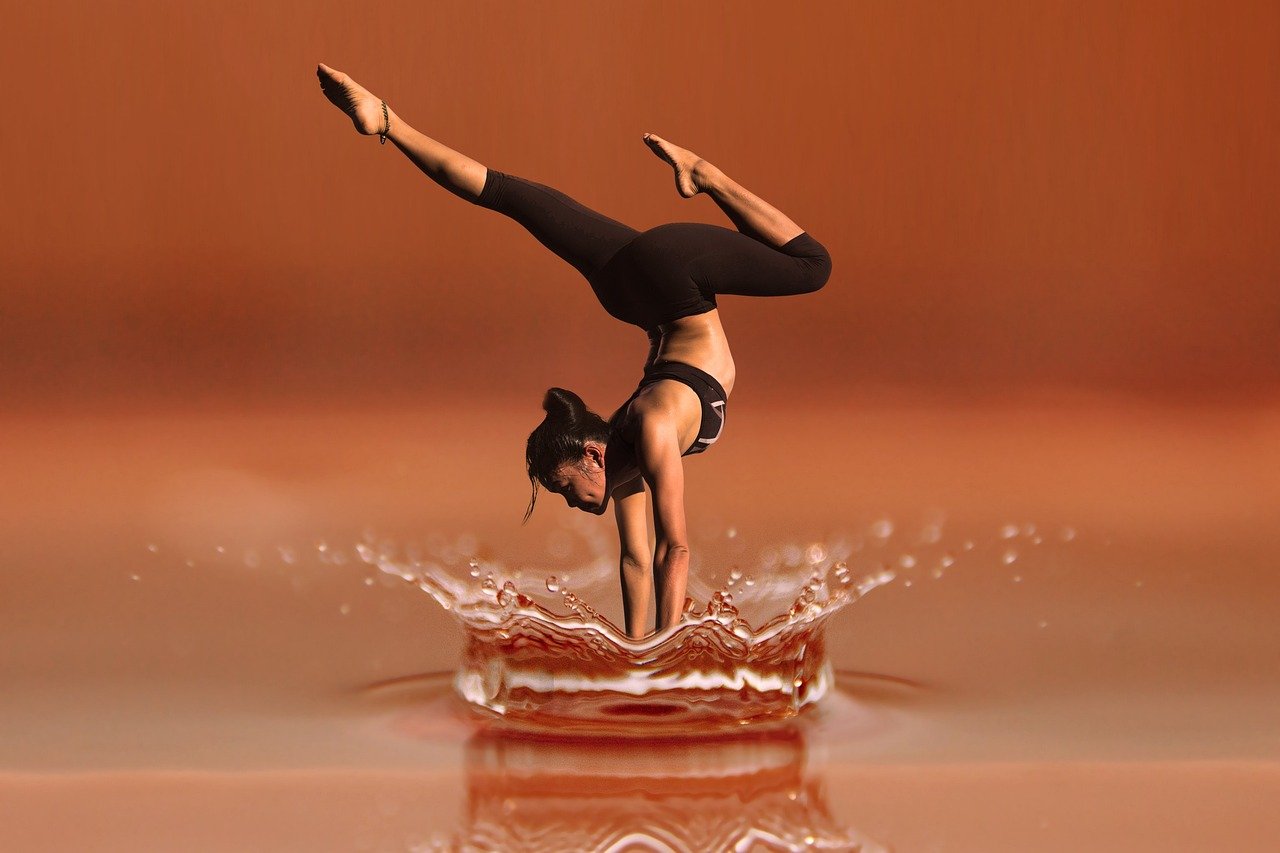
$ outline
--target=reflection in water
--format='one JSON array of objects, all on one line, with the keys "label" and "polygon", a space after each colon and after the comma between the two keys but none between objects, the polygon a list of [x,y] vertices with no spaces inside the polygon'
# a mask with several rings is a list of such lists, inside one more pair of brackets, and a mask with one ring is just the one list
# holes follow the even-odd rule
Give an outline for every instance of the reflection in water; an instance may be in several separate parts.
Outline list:
[{"label": "reflection in water", "polygon": [[407,676],[368,686],[365,698],[398,709],[391,718],[391,731],[406,739],[445,742],[464,740],[465,806],[453,829],[432,835],[414,850],[537,851],[775,851],[836,850],[870,852],[890,849],[843,824],[827,807],[823,776],[813,761],[833,744],[882,736],[894,708],[919,697],[922,685],[887,676],[843,671],[837,674],[839,685],[822,704],[772,727],[749,726],[730,734],[616,739],[518,732],[459,700],[450,687],[448,673]]},{"label": "reflection in water", "polygon": [[706,741],[660,741],[533,740],[493,731],[476,733],[466,745],[467,809],[455,836],[435,842],[436,849],[527,851],[701,851],[810,850],[880,851],[887,850],[834,821],[827,807],[821,778],[806,771],[805,737],[798,728]]}]

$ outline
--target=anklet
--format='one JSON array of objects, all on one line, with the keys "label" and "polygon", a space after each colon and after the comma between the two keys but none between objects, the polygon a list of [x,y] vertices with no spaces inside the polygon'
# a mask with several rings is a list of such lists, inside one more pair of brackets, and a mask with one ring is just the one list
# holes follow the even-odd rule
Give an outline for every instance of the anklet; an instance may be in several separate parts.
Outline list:
[{"label": "anklet", "polygon": [[379,134],[380,138],[380,144],[385,144],[386,140],[386,134],[389,133],[389,118],[387,106],[384,100],[381,103],[384,117],[385,129]]}]

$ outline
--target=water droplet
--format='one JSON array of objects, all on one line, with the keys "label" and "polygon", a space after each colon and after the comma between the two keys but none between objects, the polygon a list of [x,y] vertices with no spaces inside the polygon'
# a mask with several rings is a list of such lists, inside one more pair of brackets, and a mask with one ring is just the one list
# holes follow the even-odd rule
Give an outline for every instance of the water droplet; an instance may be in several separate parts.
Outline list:
[{"label": "water droplet", "polygon": [[738,533],[737,529],[733,527],[729,527],[726,533],[727,538],[733,539],[737,537]]},{"label": "water droplet", "polygon": [[913,555],[905,554],[899,558],[899,564],[904,568],[913,568],[917,563],[916,559]]},{"label": "water droplet", "polygon": [[744,581],[745,586],[751,587],[755,585],[756,581],[753,577],[747,576]]},{"label": "water droplet", "polygon": [[894,526],[891,520],[887,518],[882,518],[873,523],[870,528],[870,532],[874,537],[882,540],[889,538],[892,534]]},{"label": "water droplet", "polygon": [[367,564],[371,564],[377,561],[377,555],[373,548],[363,542],[356,545],[356,550],[361,560]]},{"label": "water droplet", "polygon": [[824,546],[819,543],[814,543],[809,546],[806,551],[806,558],[810,564],[815,565],[823,562],[826,558],[827,552]]},{"label": "water droplet", "polygon": [[1000,531],[1000,538],[1007,539],[1012,538],[1018,535],[1019,529],[1017,525],[1011,524],[1005,524]]},{"label": "water droplet", "polygon": [[1075,529],[1069,526],[1061,529],[1060,538],[1064,541],[1071,541],[1077,536]]},{"label": "water droplet", "polygon": [[374,578],[370,577],[364,577],[363,582],[366,587],[370,587],[374,585]]},{"label": "water droplet", "polygon": [[931,576],[935,579],[939,579],[943,577],[944,573],[943,568],[934,568],[931,572]]},{"label": "water droplet", "polygon": [[342,616],[346,616],[350,613],[351,609],[350,605],[344,602],[339,608],[339,612]]},{"label": "water droplet", "polygon": [[296,558],[295,552],[291,548],[283,547],[279,547],[278,550],[281,560],[287,564],[292,564],[295,562]]},{"label": "water droplet", "polygon": [[147,545],[147,550],[153,553],[159,552],[158,545],[152,543]]},{"label": "water droplet", "polygon": [[922,543],[927,544],[935,544],[941,540],[942,532],[940,525],[928,525],[922,530],[921,539]]},{"label": "water droplet", "polygon": [[1036,525],[1032,523],[1027,523],[1023,525],[1022,530],[1023,535],[1028,536],[1033,536],[1036,532]]},{"label": "water droplet", "polygon": [[740,580],[743,576],[743,572],[739,569],[735,567],[735,568],[731,570],[729,574],[729,580],[734,581]]},{"label": "water droplet", "polygon": [[196,564],[193,559],[185,559],[185,565],[190,568],[194,568]]},{"label": "water droplet", "polygon": [[140,575],[136,574],[131,574],[130,577],[131,580],[137,582],[135,581],[140,581],[141,579]]},{"label": "water droplet", "polygon": [[1032,538],[1033,543],[1037,545],[1042,544],[1043,540],[1042,536],[1037,535]]},{"label": "water droplet", "polygon": [[317,545],[317,550],[322,553],[327,552],[329,547],[327,543],[321,540]]},{"label": "water droplet", "polygon": [[556,576],[552,575],[546,579],[545,584],[548,591],[553,592],[559,592],[561,588],[559,580]]},{"label": "water droplet", "polygon": [[1006,550],[1002,556],[1002,562],[1007,565],[1014,563],[1017,560],[1018,556],[1016,549],[1010,548]]},{"label": "water droplet", "polygon": [[949,553],[940,558],[940,563],[943,568],[948,568],[955,563],[955,557]]},{"label": "water droplet", "polygon": [[966,540],[962,545],[962,550],[968,551],[973,550],[975,546],[974,542],[971,540]]},{"label": "water droplet", "polygon": [[1021,583],[1022,581],[1022,576],[1018,575],[1016,575],[1012,577],[1012,582],[1017,583]]},{"label": "water droplet", "polygon": [[1047,628],[1049,624],[1047,620],[1042,619],[1037,622],[1037,627],[1041,629]]},{"label": "water droplet", "polygon": [[904,579],[904,586],[908,587],[912,587],[914,582],[910,579],[906,579],[905,581]]},{"label": "water droplet", "polygon": [[1140,580],[1134,582],[1134,586],[1140,588],[1144,586],[1144,581]]}]

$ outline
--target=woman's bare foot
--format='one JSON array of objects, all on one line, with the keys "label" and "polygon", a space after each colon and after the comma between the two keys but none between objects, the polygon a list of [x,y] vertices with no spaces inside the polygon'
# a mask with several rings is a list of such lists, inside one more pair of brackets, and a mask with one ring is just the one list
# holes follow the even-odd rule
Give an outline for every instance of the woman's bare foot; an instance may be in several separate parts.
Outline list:
[{"label": "woman's bare foot", "polygon": [[713,165],[692,152],[671,143],[652,133],[646,133],[643,137],[645,142],[655,154],[673,167],[678,193],[685,198],[689,198],[701,192],[708,190],[717,170]]},{"label": "woman's bare foot", "polygon": [[[317,68],[317,74],[323,92],[327,99],[347,115],[361,134],[370,135],[381,133],[386,125],[382,110],[381,100],[369,92],[344,73],[320,63]],[[392,117],[388,106],[388,118]]]}]

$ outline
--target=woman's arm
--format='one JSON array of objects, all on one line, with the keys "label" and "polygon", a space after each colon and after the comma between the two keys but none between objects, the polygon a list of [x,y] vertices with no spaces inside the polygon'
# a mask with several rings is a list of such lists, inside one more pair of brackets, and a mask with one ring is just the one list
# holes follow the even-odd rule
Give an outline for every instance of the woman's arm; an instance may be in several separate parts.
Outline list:
[{"label": "woman's arm", "polygon": [[648,611],[653,597],[652,559],[650,555],[644,483],[639,476],[613,490],[615,514],[620,540],[620,571],[626,633],[631,639],[641,639],[647,632]]},{"label": "woman's arm", "polygon": [[683,487],[683,463],[680,455],[676,425],[672,417],[659,411],[650,411],[641,420],[637,448],[637,455],[641,473],[653,496],[656,541],[653,564],[658,609],[657,628],[661,630],[676,624],[682,616],[685,600],[690,552],[686,529]]}]

